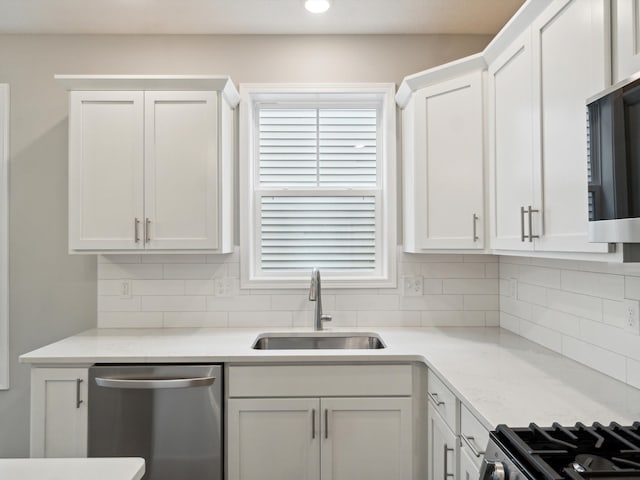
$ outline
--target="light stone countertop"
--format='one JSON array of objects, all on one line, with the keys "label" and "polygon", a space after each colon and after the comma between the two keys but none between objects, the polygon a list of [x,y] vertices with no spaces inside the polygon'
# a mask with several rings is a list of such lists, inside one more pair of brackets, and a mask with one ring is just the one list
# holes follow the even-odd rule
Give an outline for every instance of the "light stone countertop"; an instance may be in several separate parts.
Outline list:
[{"label": "light stone countertop", "polygon": [[143,458],[38,458],[16,459],[0,459],[0,478],[11,480],[84,480],[88,479],[97,480],[140,480],[145,472],[145,463]]},{"label": "light stone countertop", "polygon": [[[221,363],[308,362],[422,362],[440,377],[478,418],[490,429],[502,422],[514,427],[527,425],[532,421],[544,427],[554,422],[570,426],[579,421],[589,424],[595,421],[606,423],[615,421],[625,425],[640,420],[640,390],[634,388],[500,328],[434,327],[430,328],[367,328],[333,329],[328,331],[378,332],[388,348],[377,350],[291,350],[270,351],[252,350],[251,346],[259,334],[279,329],[172,328],[158,329],[93,329],[46,346],[21,356],[20,361],[34,366],[57,365],[89,365],[95,363]],[[285,329],[289,331],[304,332],[310,329]]]}]

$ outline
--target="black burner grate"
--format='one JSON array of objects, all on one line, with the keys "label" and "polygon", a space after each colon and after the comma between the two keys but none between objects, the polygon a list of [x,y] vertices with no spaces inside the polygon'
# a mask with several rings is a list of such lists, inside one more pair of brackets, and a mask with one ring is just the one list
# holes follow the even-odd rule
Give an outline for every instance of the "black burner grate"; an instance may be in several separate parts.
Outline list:
[{"label": "black burner grate", "polygon": [[636,422],[631,426],[624,427],[614,422],[606,426],[596,422],[590,427],[578,422],[574,427],[564,427],[555,422],[551,427],[542,428],[533,423],[527,428],[510,428],[504,425],[499,425],[494,436],[519,465],[531,478],[543,480],[632,479],[640,480],[640,422]]}]

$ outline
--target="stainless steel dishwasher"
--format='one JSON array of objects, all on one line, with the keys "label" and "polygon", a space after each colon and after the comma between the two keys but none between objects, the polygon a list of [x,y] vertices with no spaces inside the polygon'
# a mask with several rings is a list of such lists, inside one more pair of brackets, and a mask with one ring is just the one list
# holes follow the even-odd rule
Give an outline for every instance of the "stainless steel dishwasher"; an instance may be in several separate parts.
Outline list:
[{"label": "stainless steel dishwasher", "polygon": [[88,457],[132,456],[145,457],[146,463],[145,480],[223,480],[222,391],[222,365],[99,365],[89,368]]}]

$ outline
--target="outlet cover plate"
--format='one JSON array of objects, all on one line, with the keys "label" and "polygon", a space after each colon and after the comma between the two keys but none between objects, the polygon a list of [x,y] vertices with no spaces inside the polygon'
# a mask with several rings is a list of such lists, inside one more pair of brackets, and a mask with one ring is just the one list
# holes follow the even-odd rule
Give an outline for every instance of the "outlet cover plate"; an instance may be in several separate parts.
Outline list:
[{"label": "outlet cover plate", "polygon": [[403,296],[423,296],[423,276],[406,276],[402,279],[403,281],[403,288],[402,290]]},{"label": "outlet cover plate", "polygon": [[628,299],[624,299],[624,321],[623,323],[625,330],[636,335],[640,335],[640,301],[636,300]]}]

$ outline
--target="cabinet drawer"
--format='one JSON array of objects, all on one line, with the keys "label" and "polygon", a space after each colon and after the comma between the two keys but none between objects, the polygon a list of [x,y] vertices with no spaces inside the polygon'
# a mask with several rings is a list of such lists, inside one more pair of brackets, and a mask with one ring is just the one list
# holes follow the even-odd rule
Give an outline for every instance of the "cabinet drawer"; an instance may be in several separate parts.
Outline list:
[{"label": "cabinet drawer", "polygon": [[357,396],[361,395],[386,396],[410,396],[412,392],[412,365],[293,365],[271,366],[230,366],[228,372],[228,389],[229,397],[276,397],[285,396],[294,397],[317,396]]},{"label": "cabinet drawer", "polygon": [[463,405],[461,405],[461,425],[460,429],[461,449],[467,452],[470,458],[475,462],[477,466],[480,466],[489,438],[489,433],[477,418]]},{"label": "cabinet drawer", "polygon": [[431,406],[437,410],[442,416],[451,430],[457,433],[456,410],[456,397],[444,384],[436,375],[429,371],[428,378],[428,395],[431,401]]}]

